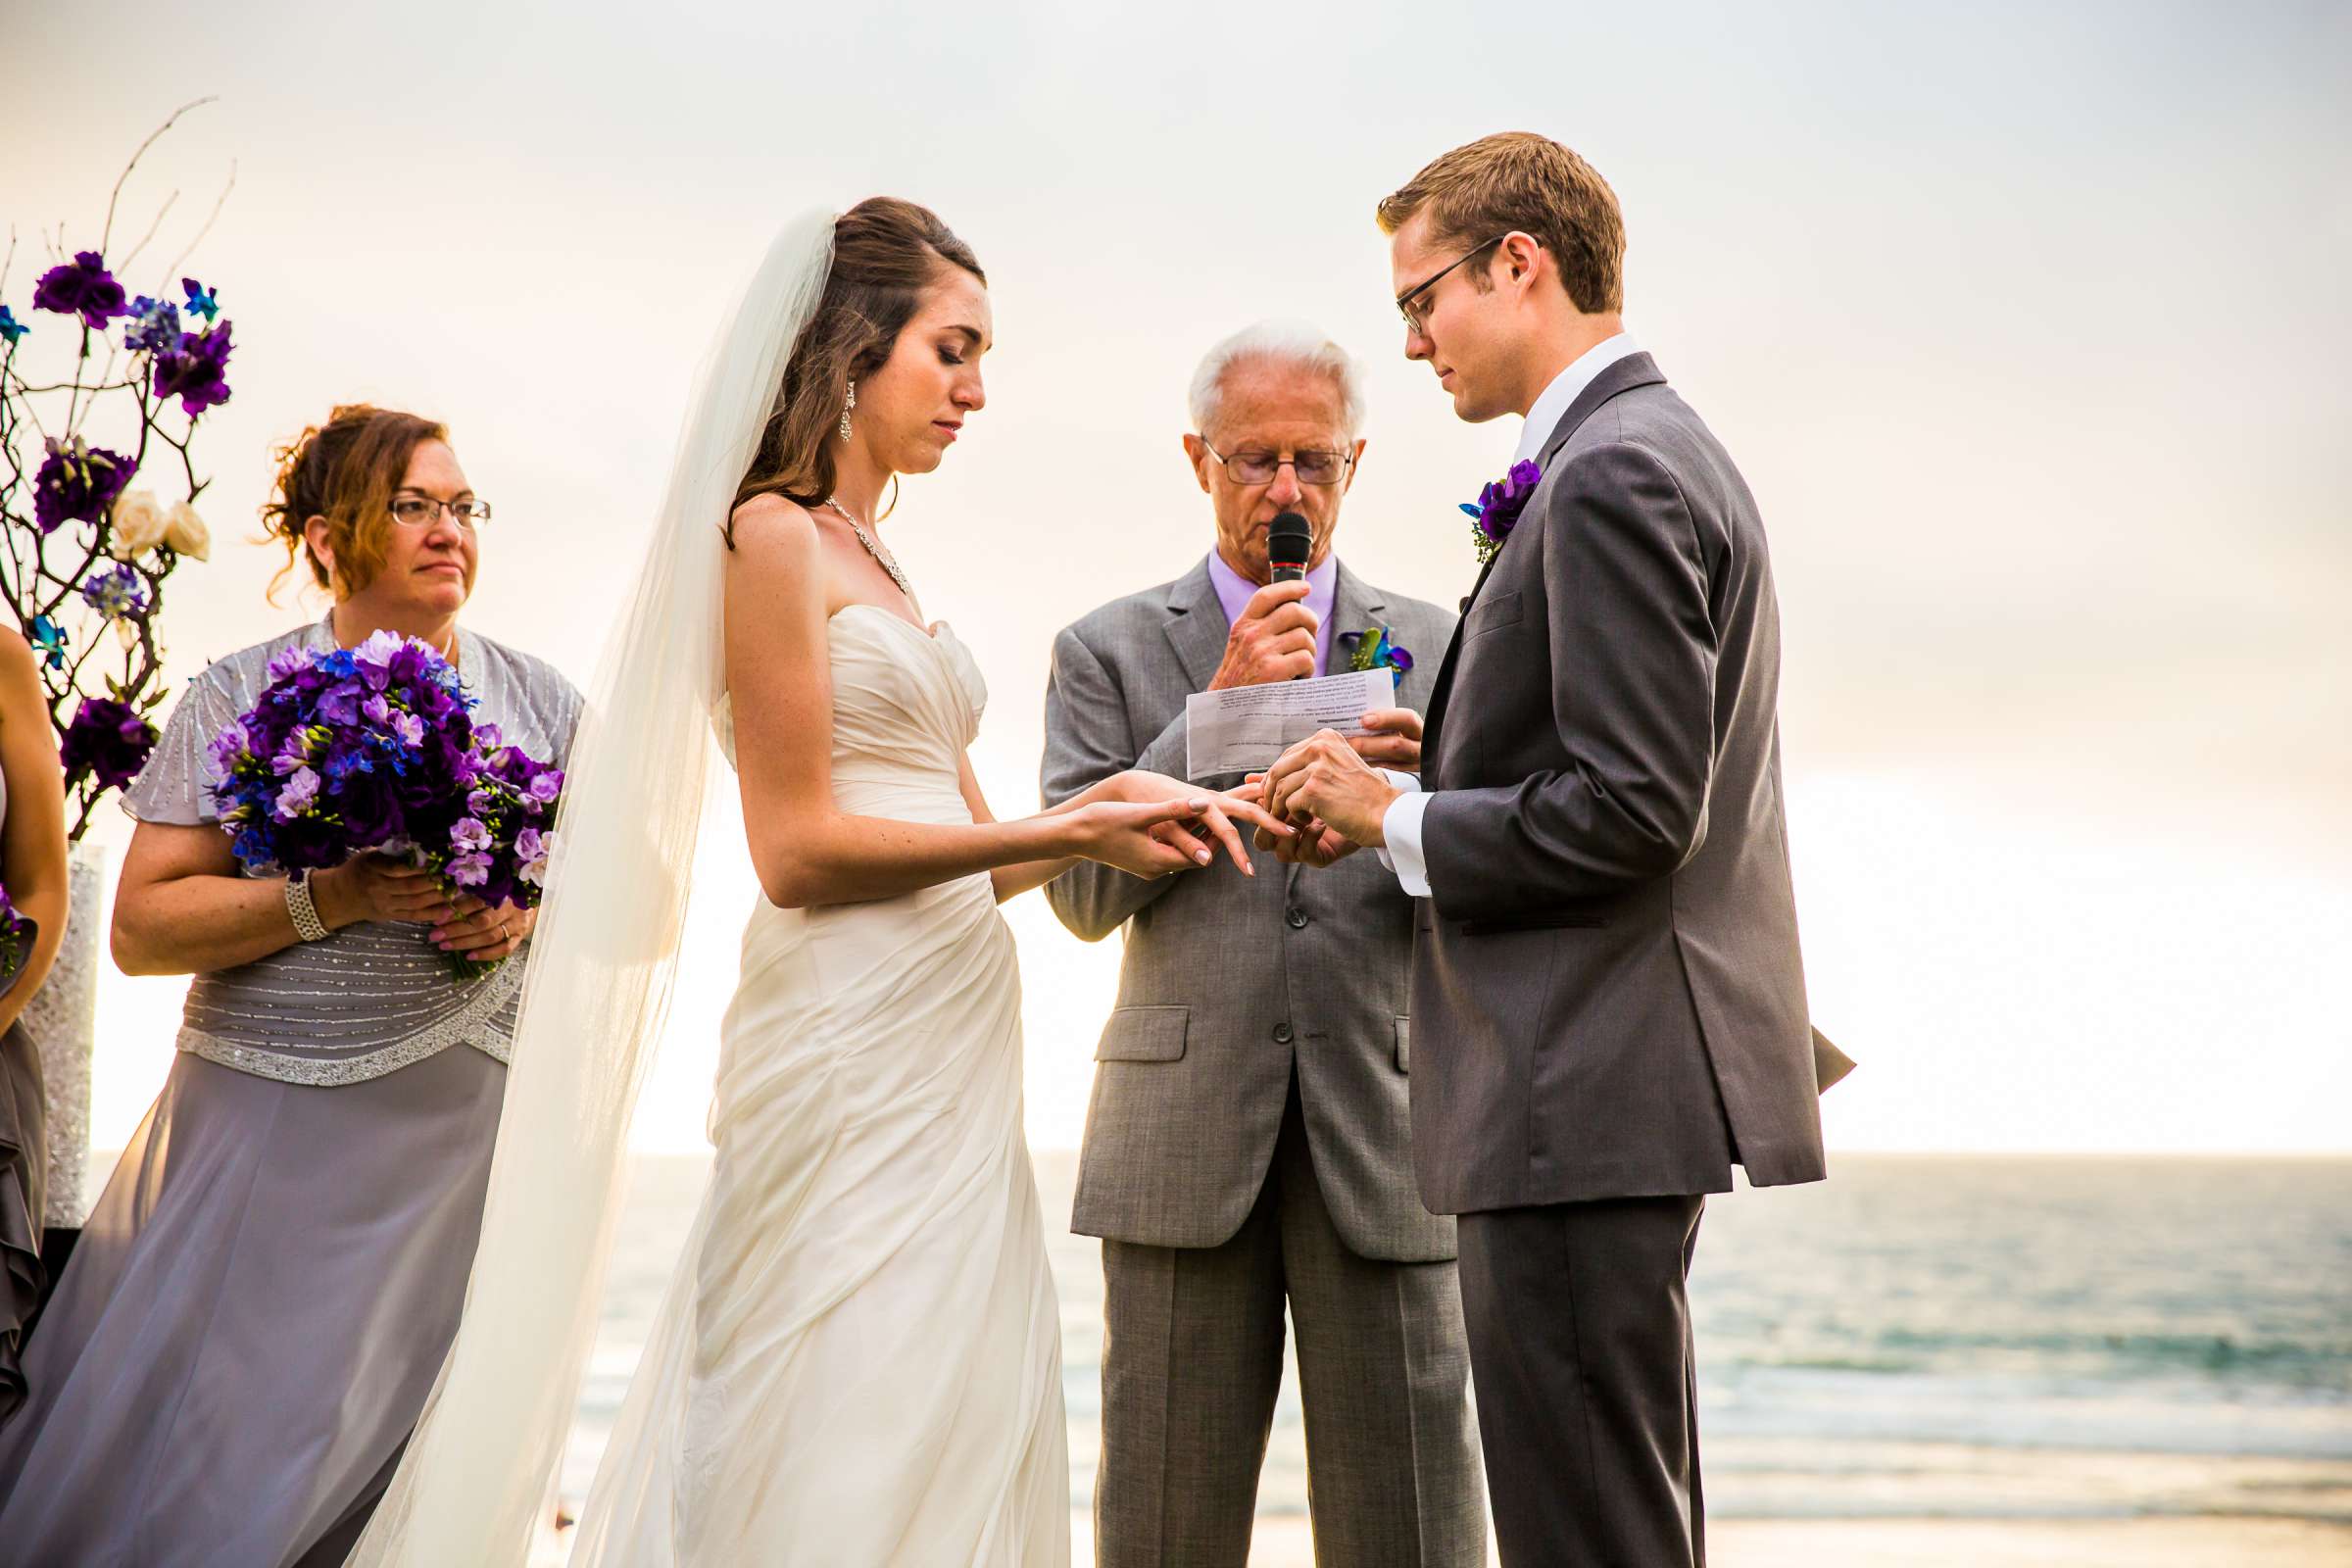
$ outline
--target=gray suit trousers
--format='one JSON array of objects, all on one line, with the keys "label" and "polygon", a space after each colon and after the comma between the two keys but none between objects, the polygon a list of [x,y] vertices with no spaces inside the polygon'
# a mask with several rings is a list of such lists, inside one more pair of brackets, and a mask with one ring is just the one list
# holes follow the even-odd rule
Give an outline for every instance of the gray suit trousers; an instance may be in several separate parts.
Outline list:
[{"label": "gray suit trousers", "polygon": [[1481,1436],[1492,1477],[1495,1531],[1503,1568],[1705,1568],[1704,1532],[1690,1323],[1686,1287],[1705,1200],[1693,1196],[1623,1199],[1481,1211],[1458,1216],[1460,1288],[1469,1331]]},{"label": "gray suit trousers", "polygon": [[1256,1491],[1283,1369],[1285,1297],[1296,1327],[1306,1429],[1310,1510],[1318,1563],[1335,1568],[1480,1568],[1487,1562],[1482,1480],[1469,1410],[1460,1291],[1453,1263],[1370,1261],[1342,1243],[1316,1180],[1295,1079],[1270,1168],[1254,1205],[1238,1233],[1218,1248],[1177,1249],[1105,1241],[1102,1458],[1095,1489],[1096,1558],[1102,1568],[1242,1568],[1248,1562]]}]

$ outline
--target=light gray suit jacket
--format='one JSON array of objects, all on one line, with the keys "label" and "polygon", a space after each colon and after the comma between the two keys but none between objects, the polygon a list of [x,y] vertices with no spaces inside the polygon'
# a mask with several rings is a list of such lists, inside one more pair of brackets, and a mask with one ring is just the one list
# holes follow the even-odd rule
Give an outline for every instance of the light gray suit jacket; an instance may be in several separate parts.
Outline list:
[{"label": "light gray suit jacket", "polygon": [[[1088,942],[1126,926],[1118,1004],[1102,1035],[1072,1219],[1077,1233],[1158,1247],[1216,1247],[1237,1233],[1260,1192],[1296,1068],[1317,1181],[1341,1237],[1358,1255],[1387,1261],[1437,1261],[1454,1256],[1452,1221],[1430,1214],[1414,1192],[1409,1156],[1407,983],[1414,906],[1370,854],[1303,874],[1260,851],[1251,880],[1227,863],[1149,882],[1089,861],[1050,883],[1047,897],[1064,925]],[[1128,766],[1186,776],[1185,697],[1208,687],[1230,631],[1204,562],[1180,579],[1103,606],[1057,635],[1047,703],[1043,794],[1051,806]],[[1437,657],[1452,633],[1453,618],[1434,606],[1371,588],[1341,565],[1335,592],[1335,636],[1382,623],[1421,662],[1399,685],[1400,706],[1424,709]]]}]

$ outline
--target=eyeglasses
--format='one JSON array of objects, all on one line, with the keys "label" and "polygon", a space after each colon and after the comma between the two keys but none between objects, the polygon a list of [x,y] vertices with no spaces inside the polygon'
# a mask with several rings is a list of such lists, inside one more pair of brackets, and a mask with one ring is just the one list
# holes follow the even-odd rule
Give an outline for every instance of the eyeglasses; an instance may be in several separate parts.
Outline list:
[{"label": "eyeglasses", "polygon": [[1417,334],[1425,332],[1425,304],[1411,303],[1431,290],[1449,273],[1483,252],[1510,237],[1506,233],[1478,244],[1446,267],[1397,296],[1396,304],[1404,322],[1410,330]]},{"label": "eyeglasses", "polygon": [[445,502],[420,496],[404,496],[395,499],[390,506],[391,515],[402,525],[413,529],[430,526],[444,511],[462,527],[471,530],[488,521],[493,514],[489,503],[473,499]]},{"label": "eyeglasses", "polygon": [[1242,485],[1258,485],[1272,482],[1282,466],[1291,466],[1299,484],[1322,486],[1336,483],[1346,474],[1353,456],[1344,452],[1312,450],[1298,452],[1288,458],[1264,451],[1244,451],[1229,455],[1221,454],[1201,436],[1202,446],[1225,467],[1229,477]]}]

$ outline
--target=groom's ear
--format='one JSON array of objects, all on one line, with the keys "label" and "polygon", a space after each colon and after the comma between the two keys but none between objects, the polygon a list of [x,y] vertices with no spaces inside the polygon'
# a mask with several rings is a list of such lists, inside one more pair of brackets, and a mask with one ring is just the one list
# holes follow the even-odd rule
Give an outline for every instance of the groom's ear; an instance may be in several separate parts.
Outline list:
[{"label": "groom's ear", "polygon": [[1514,231],[1505,237],[1498,247],[1491,267],[1499,272],[1502,281],[1514,287],[1522,286],[1540,274],[1544,265],[1544,254],[1541,243],[1524,232]]}]

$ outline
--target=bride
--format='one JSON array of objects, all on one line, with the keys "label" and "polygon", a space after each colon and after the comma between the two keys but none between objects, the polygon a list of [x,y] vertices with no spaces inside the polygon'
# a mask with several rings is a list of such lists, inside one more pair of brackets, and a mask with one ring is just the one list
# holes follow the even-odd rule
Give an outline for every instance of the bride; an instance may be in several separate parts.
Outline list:
[{"label": "bride", "polygon": [[634,603],[607,657],[572,757],[560,851],[540,918],[467,1309],[432,1401],[353,1562],[367,1564],[521,1563],[552,1488],[595,1317],[629,1113],[671,980],[711,732],[737,770],[750,855],[765,896],[747,927],[711,1110],[714,1173],[589,1496],[573,1565],[1057,1565],[1067,1562],[1069,1512],[1056,1309],[1022,1127],[1018,977],[1012,941],[994,906],[1086,857],[1148,877],[1210,864],[1215,845],[1248,873],[1236,817],[1281,833],[1257,808],[1155,775],[1130,772],[1040,816],[996,822],[965,760],[986,696],[978,668],[950,628],[923,624],[909,584],[874,532],[897,473],[930,471],[985,401],[979,364],[993,337],[985,276],[970,250],[925,208],[882,198],[788,223],[721,331],[699,388]]}]

